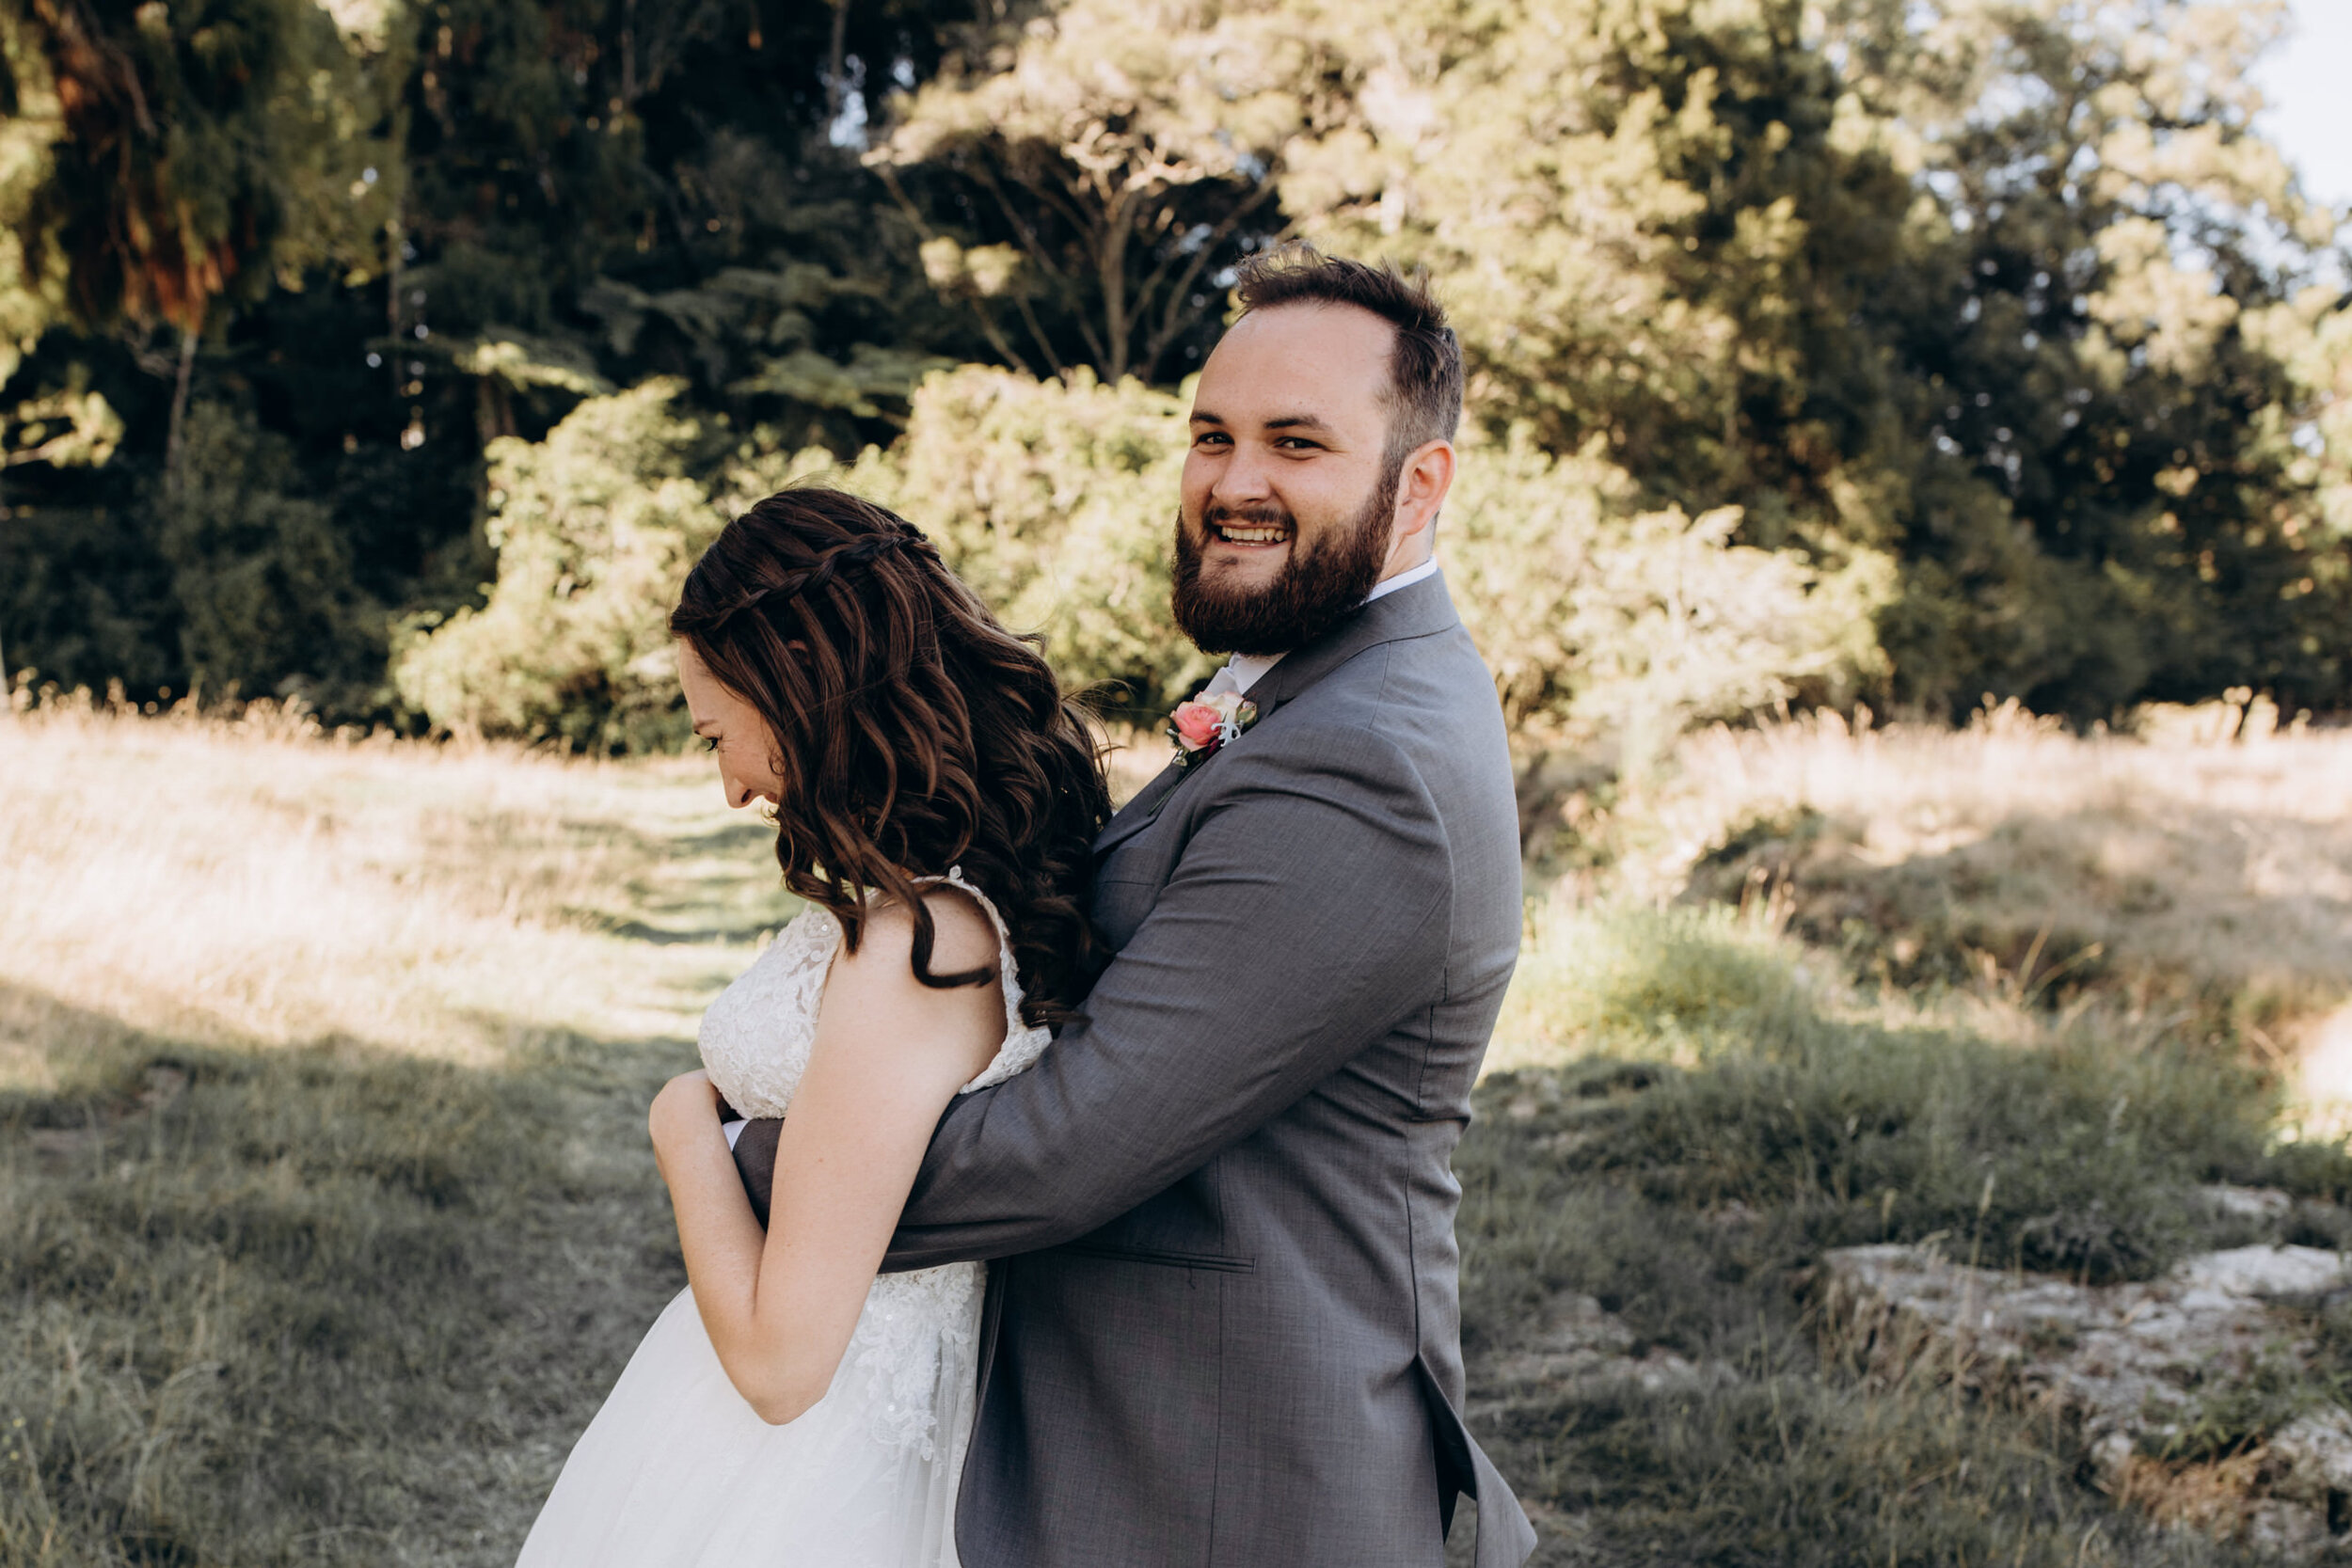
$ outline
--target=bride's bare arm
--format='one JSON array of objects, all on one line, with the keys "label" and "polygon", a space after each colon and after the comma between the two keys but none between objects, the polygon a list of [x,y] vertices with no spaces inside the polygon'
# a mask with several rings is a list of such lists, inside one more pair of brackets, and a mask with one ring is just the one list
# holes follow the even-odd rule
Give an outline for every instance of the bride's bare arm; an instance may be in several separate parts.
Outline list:
[{"label": "bride's bare arm", "polygon": [[[713,1345],[734,1386],[766,1421],[788,1422],[822,1398],[843,1355],[939,1117],[959,1087],[982,1069],[1006,1036],[1001,987],[928,988],[914,977],[909,960],[914,923],[906,911],[883,909],[870,916],[857,954],[837,957],[825,986],[812,1054],[777,1145],[769,1227],[764,1233],[755,1218],[715,1114],[718,1093],[700,1071],[673,1080],[656,1099],[649,1119],[657,1158],[671,1193],[693,1296]],[[995,965],[996,938],[985,916],[961,895],[936,892],[927,899],[936,928],[932,973],[944,974]]]}]

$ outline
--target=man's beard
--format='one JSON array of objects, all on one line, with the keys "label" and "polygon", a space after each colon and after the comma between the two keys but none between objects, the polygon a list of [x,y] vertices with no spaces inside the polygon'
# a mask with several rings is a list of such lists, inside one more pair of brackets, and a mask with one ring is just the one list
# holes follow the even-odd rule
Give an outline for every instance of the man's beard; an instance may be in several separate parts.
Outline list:
[{"label": "man's beard", "polygon": [[[1293,515],[1279,506],[1235,509],[1208,505],[1201,519],[1201,539],[1196,540],[1180,514],[1176,526],[1172,608],[1179,627],[1204,652],[1264,656],[1283,653],[1319,640],[1355,613],[1376,584],[1388,554],[1400,474],[1392,471],[1377,486],[1355,518],[1311,550]],[[1290,553],[1275,580],[1262,588],[1247,589],[1201,580],[1202,556],[1209,529],[1219,522],[1285,527],[1290,532]]]}]

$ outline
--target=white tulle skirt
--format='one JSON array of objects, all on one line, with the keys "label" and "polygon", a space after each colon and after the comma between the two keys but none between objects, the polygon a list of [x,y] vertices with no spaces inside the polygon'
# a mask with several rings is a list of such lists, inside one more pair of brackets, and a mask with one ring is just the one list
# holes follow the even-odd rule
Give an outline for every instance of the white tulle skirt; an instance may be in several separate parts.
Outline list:
[{"label": "white tulle skirt", "polygon": [[517,1568],[955,1568],[956,1484],[968,1439],[974,1393],[980,1270],[976,1264],[881,1279],[826,1398],[783,1427],[764,1423],[730,1385],[687,1291],[679,1292],[657,1320],[568,1459],[522,1550]]}]

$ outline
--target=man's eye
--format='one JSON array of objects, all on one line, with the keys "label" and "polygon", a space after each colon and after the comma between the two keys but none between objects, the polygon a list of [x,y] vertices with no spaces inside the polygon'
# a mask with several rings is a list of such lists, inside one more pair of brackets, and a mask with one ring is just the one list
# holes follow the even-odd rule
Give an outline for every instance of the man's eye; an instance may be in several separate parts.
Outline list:
[{"label": "man's eye", "polygon": [[705,752],[715,752],[718,748],[718,738],[709,736],[701,737]]}]

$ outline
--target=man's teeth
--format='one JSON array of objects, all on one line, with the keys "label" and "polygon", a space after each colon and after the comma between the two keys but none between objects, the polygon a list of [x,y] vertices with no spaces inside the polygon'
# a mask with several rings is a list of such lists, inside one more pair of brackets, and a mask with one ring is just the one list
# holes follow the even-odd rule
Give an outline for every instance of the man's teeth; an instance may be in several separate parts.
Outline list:
[{"label": "man's teeth", "polygon": [[1278,543],[1287,537],[1286,531],[1272,527],[1239,527],[1232,525],[1218,525],[1218,531],[1223,538],[1230,542],[1251,544],[1265,544]]}]

